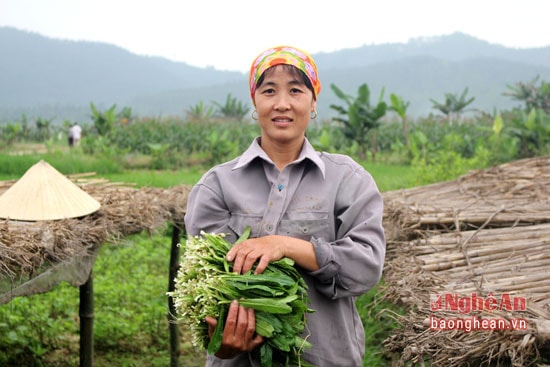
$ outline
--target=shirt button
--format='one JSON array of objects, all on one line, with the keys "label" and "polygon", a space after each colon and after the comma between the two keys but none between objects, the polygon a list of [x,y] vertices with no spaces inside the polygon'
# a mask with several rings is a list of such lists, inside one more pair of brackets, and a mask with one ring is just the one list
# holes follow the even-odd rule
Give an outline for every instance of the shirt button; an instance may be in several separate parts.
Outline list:
[{"label": "shirt button", "polygon": [[266,224],[266,229],[269,233],[270,232],[273,230],[273,226],[268,224],[267,226]]}]

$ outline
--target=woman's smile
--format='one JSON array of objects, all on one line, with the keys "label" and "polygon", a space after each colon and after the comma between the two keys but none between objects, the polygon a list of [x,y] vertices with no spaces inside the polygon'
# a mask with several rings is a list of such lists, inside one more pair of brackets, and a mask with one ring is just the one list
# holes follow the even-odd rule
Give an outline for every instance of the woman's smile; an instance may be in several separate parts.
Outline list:
[{"label": "woman's smile", "polygon": [[287,127],[292,124],[293,120],[291,118],[283,116],[277,116],[273,118],[272,117],[272,122],[278,127]]}]

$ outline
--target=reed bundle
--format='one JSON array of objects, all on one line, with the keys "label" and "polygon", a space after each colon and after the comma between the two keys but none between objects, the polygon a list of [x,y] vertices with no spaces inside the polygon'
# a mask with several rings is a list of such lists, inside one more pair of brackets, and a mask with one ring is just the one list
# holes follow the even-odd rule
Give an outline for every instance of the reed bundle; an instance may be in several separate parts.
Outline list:
[{"label": "reed bundle", "polygon": [[385,193],[386,217],[390,224],[397,227],[392,229],[394,238],[403,239],[415,237],[417,228],[447,231],[477,228],[484,225],[507,227],[519,224],[530,224],[548,222],[547,214],[550,206],[550,157],[543,157],[517,161],[484,170],[474,171],[455,180],[409,189]]},{"label": "reed bundle", "polygon": [[[450,367],[467,366],[532,366],[549,360],[540,357],[550,354],[550,156],[513,162],[489,169],[472,172],[456,180],[410,189],[384,193],[385,207],[384,222],[388,240],[388,254],[384,274],[383,297],[405,307],[407,314],[396,317],[401,325],[384,343],[388,351],[399,354],[397,366],[421,366],[425,365]],[[434,310],[432,301],[436,295],[454,295],[468,299],[474,294],[480,297],[503,296],[525,299],[526,309],[498,310],[473,310],[466,314],[451,310]],[[469,332],[455,329],[434,329],[429,322],[435,317],[441,319],[452,319],[472,317],[489,317],[509,320],[524,319],[528,328],[511,330],[477,330]]]}]

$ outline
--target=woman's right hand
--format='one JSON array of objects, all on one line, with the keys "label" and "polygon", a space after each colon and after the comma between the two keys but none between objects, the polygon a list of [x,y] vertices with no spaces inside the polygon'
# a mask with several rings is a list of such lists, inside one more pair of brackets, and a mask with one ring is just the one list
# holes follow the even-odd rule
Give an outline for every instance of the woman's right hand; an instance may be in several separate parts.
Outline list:
[{"label": "woman's right hand", "polygon": [[[228,312],[224,327],[222,341],[220,349],[215,354],[217,358],[226,359],[233,358],[242,353],[251,351],[263,343],[264,339],[263,337],[255,333],[255,318],[254,309],[240,306],[236,300],[231,302]],[[206,317],[205,321],[207,322],[209,335],[211,338],[218,321],[212,317]]]}]

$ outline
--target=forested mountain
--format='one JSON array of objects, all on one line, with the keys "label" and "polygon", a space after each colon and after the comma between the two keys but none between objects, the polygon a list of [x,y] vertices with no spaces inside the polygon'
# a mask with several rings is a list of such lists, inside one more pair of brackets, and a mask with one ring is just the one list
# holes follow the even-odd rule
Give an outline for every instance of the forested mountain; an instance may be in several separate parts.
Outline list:
[{"label": "forested mountain", "polygon": [[[103,43],[54,39],[8,27],[0,27],[0,122],[20,119],[23,114],[30,118],[89,120],[91,101],[100,108],[107,108],[115,104],[119,108],[131,106],[133,113],[141,116],[184,115],[188,108],[202,102],[207,105],[216,102],[224,104],[228,93],[244,102],[249,102],[247,75],[239,72],[220,71],[212,68],[199,68],[161,58],[135,55],[119,47]],[[333,83],[349,95],[355,95],[359,86],[365,82],[370,87],[374,104],[383,89],[387,100],[390,93],[396,93],[410,103],[409,112],[414,117],[434,112],[430,99],[443,102],[445,93],[461,94],[468,87],[468,97],[475,97],[475,101],[470,107],[490,112],[494,109],[508,109],[519,103],[503,95],[509,85],[533,80],[537,76],[546,81],[550,80],[550,47],[531,49],[514,49],[492,44],[461,33],[436,37],[413,39],[406,43],[372,45],[313,55],[317,62],[323,86],[318,105],[319,119],[328,119],[334,113],[329,104],[342,104],[329,87]]]}]

